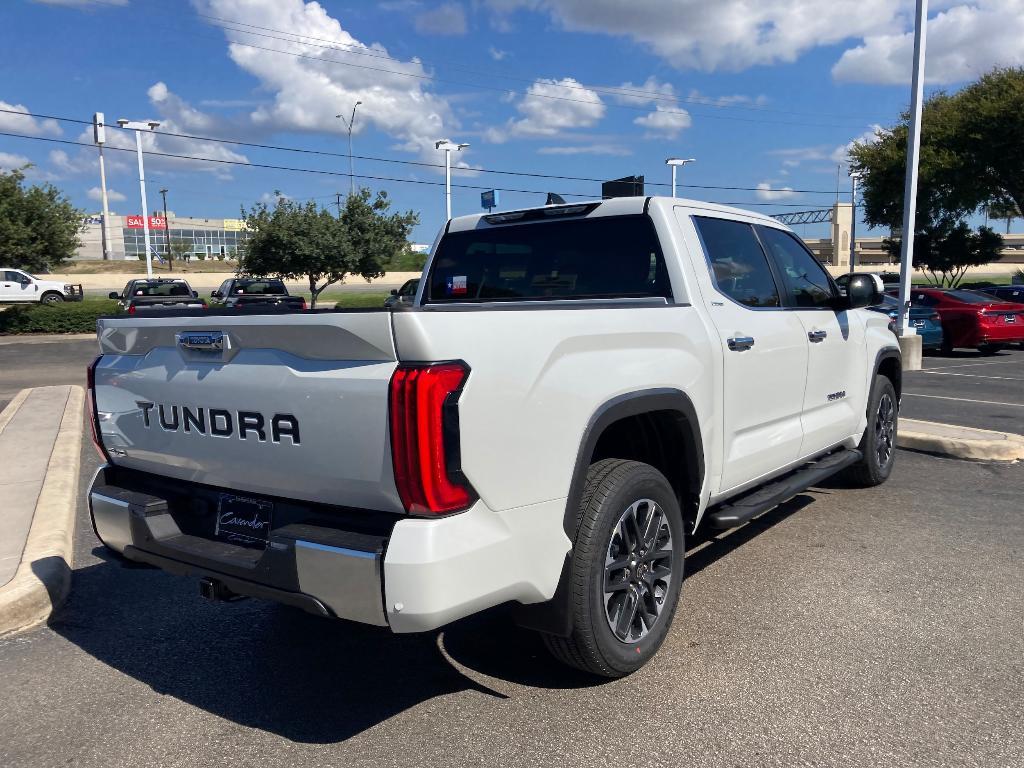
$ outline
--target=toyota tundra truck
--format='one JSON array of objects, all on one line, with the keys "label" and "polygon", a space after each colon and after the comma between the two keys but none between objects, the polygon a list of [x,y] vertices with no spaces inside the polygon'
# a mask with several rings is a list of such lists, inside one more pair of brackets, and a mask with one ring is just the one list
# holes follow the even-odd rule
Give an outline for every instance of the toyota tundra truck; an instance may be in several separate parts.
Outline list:
[{"label": "toyota tundra truck", "polygon": [[620,678],[652,658],[670,629],[683,585],[686,540],[700,525],[720,530],[739,526],[842,470],[854,486],[880,485],[893,470],[901,378],[900,352],[885,315],[862,309],[882,302],[881,282],[871,275],[855,275],[842,292],[797,236],[772,218],[702,202],[653,197],[616,199],[454,218],[437,237],[412,305],[368,310],[327,310],[245,315],[212,311],[101,319],[97,324],[101,354],[88,371],[94,439],[106,462],[93,480],[88,502],[97,537],[121,557],[199,579],[201,594],[212,599],[266,598],[324,616],[386,627],[395,633],[425,632],[500,604],[508,605],[517,623],[540,632],[556,658],[596,675]]}]

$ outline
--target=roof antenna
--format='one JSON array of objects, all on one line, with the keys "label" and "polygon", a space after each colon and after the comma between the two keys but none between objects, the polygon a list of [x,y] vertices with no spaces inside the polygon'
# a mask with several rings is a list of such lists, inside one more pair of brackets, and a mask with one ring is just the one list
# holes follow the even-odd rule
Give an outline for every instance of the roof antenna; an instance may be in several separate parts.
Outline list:
[{"label": "roof antenna", "polygon": [[563,197],[556,193],[548,192],[545,205],[558,205],[567,204]]}]

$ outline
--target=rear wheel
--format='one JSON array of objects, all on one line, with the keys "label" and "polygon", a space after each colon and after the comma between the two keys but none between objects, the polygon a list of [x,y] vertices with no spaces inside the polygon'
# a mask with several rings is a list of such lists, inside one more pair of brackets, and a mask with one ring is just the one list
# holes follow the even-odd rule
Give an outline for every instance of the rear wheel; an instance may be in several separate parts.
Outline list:
[{"label": "rear wheel", "polygon": [[876,375],[868,405],[866,430],[858,447],[863,455],[861,460],[846,470],[846,476],[855,484],[864,487],[872,487],[883,483],[890,475],[894,464],[898,423],[898,402],[894,387],[890,379],[881,375]]},{"label": "rear wheel", "polygon": [[42,304],[53,305],[63,303],[65,299],[63,295],[59,293],[50,291],[52,292],[44,293],[40,300]]},{"label": "rear wheel", "polygon": [[547,647],[561,662],[593,674],[614,678],[631,674],[653,657],[664,640],[675,613],[683,578],[684,526],[675,492],[662,474],[648,464],[609,458],[589,467],[587,482],[580,504],[570,572],[570,605],[574,629],[568,638],[544,635]]},{"label": "rear wheel", "polygon": [[980,353],[984,355],[992,355],[1002,350],[1004,346],[1000,344],[982,344],[977,348]]}]

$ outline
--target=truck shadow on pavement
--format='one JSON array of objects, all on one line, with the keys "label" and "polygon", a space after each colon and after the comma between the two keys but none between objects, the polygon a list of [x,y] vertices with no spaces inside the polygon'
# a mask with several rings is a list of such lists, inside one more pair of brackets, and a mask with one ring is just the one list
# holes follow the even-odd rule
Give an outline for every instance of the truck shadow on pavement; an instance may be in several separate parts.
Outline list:
[{"label": "truck shadow on pavement", "polygon": [[[51,629],[101,662],[167,696],[243,726],[267,731],[301,743],[334,743],[344,741],[415,706],[447,694],[470,691],[501,699],[508,698],[459,670],[533,687],[572,689],[609,683],[564,667],[548,655],[538,634],[514,626],[504,606],[460,621],[437,632],[414,635],[394,635],[385,630],[347,622],[319,618],[294,609],[256,600],[211,604],[200,598],[194,580],[115,560],[99,546],[91,552],[102,561],[76,569],[70,600],[50,621]],[[693,539],[687,559],[688,574],[698,572],[808,504],[810,497],[799,497],[726,536]],[[134,694],[118,689],[125,683],[114,676],[104,679],[113,702]]]}]

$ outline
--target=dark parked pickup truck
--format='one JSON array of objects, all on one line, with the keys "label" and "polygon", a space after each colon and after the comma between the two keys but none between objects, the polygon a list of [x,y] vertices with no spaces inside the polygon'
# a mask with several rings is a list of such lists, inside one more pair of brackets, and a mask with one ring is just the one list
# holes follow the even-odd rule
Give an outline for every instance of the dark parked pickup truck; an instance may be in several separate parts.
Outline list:
[{"label": "dark parked pickup truck", "polygon": [[211,296],[215,301],[215,306],[223,308],[239,308],[257,305],[262,309],[273,307],[292,309],[306,309],[306,300],[300,296],[290,296],[284,282],[278,279],[233,278],[223,282],[219,288],[211,292]]},{"label": "dark parked pickup truck", "polygon": [[177,279],[156,278],[152,279],[138,279],[129,281],[121,293],[111,292],[109,298],[120,302],[121,308],[129,314],[160,311],[171,309],[205,309],[207,305],[189,285],[186,281]]}]

